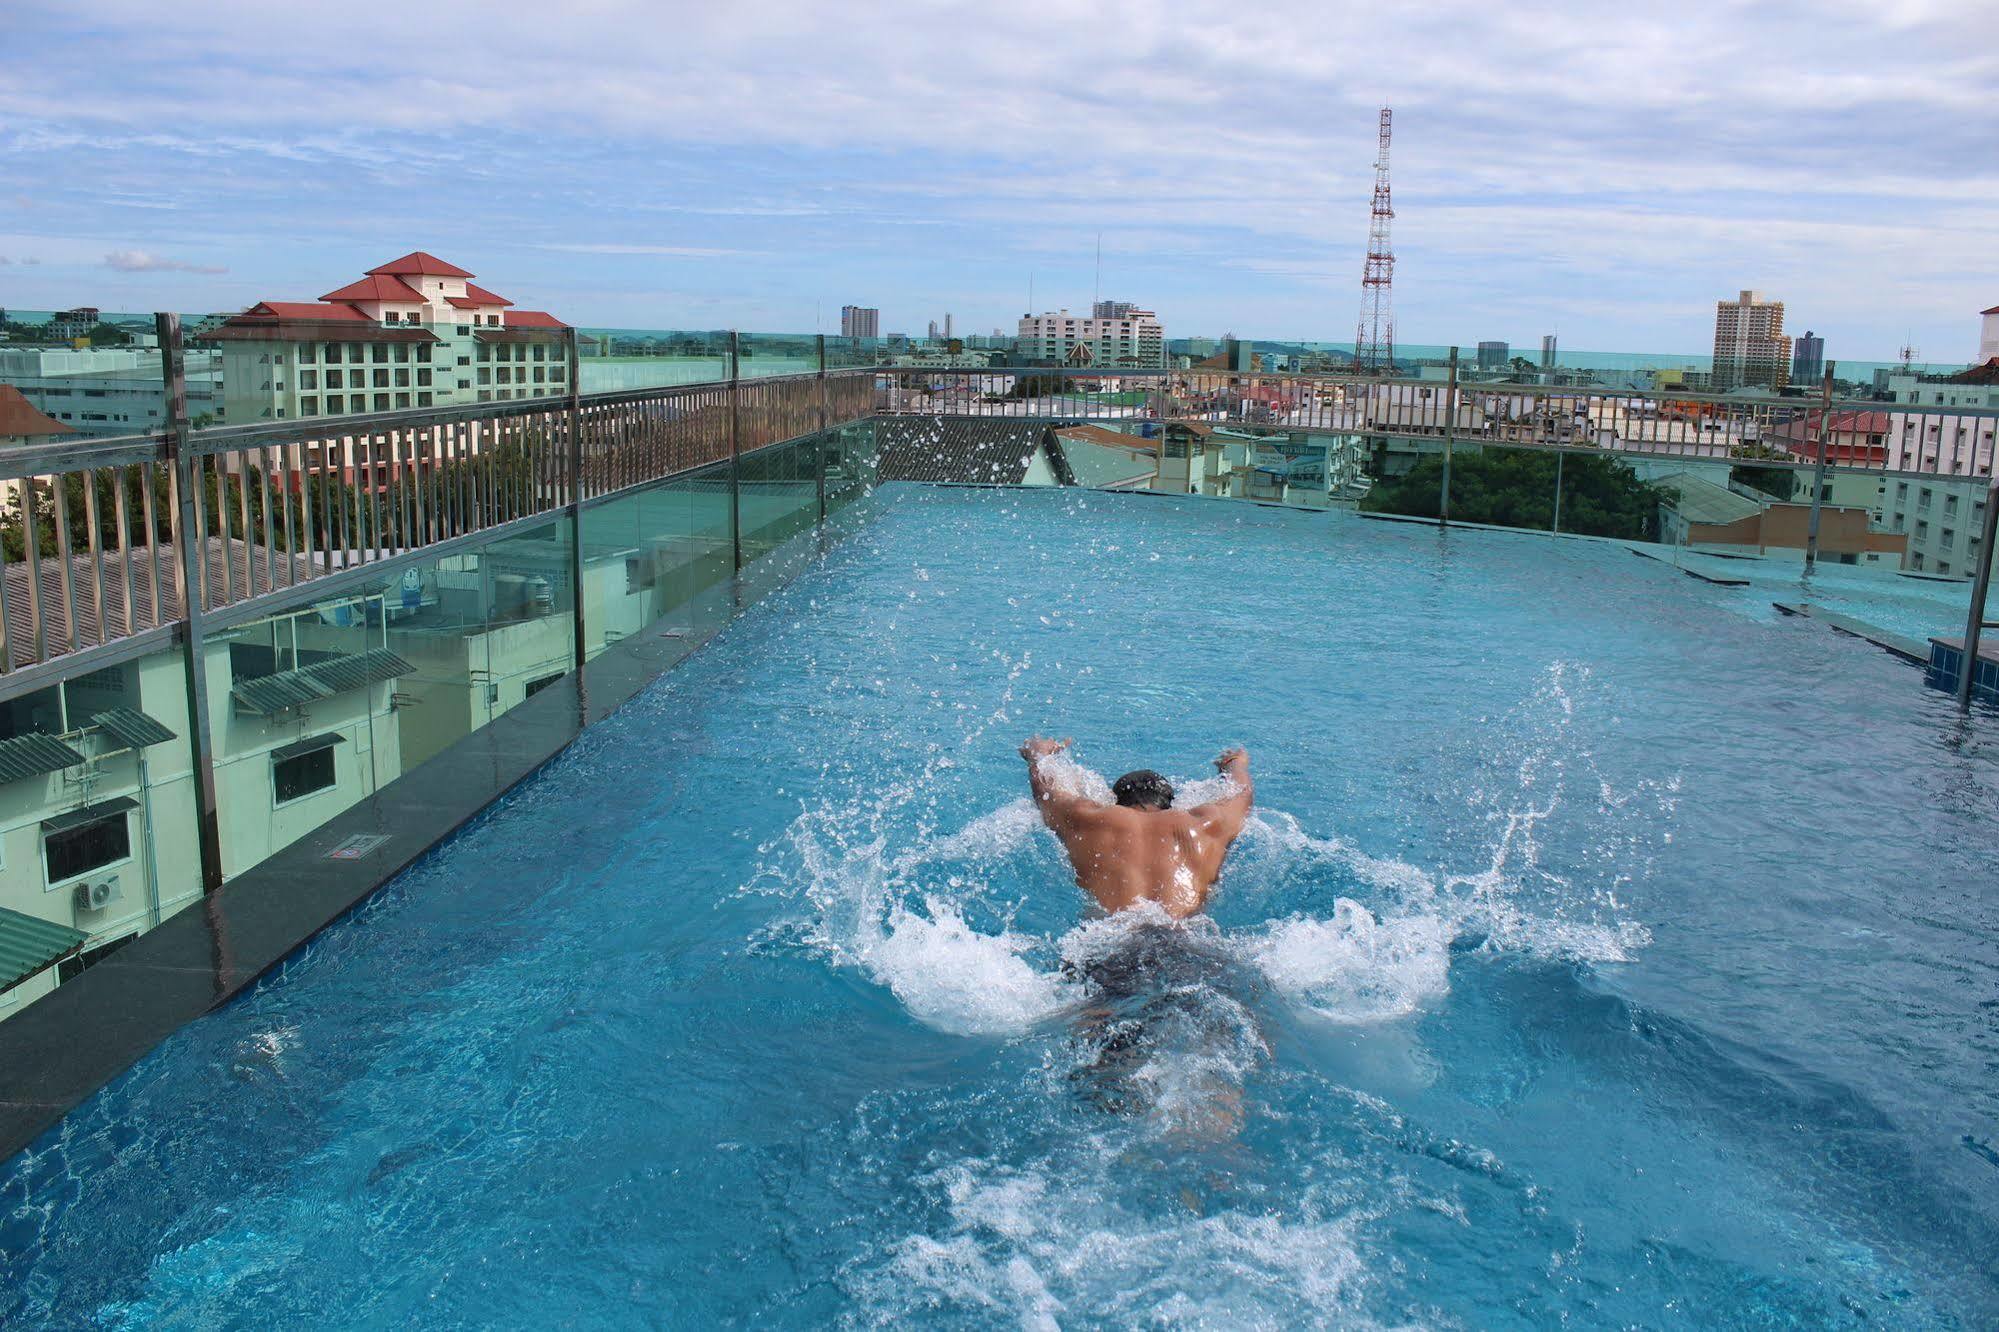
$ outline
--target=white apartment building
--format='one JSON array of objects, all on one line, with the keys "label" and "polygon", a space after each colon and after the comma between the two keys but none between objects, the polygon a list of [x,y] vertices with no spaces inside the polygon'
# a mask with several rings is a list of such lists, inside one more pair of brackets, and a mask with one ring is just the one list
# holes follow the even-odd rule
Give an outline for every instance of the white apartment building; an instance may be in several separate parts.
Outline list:
[{"label": "white apartment building", "polygon": [[1979,363],[1989,363],[1999,356],[1999,304],[1981,311],[1982,322],[1978,356]]},{"label": "white apartment building", "polygon": [[1084,364],[1105,368],[1155,368],[1164,365],[1164,329],[1156,314],[1125,303],[1101,302],[1097,308],[1107,312],[1102,315],[1077,316],[1066,310],[1025,316],[1019,321],[1017,348],[1025,360]]},{"label": "white apartment building", "polygon": [[1724,392],[1741,387],[1779,389],[1788,384],[1792,358],[1791,340],[1783,333],[1784,303],[1766,301],[1760,291],[1742,290],[1735,301],[1718,301],[1713,350],[1713,392]]},{"label": "white apartment building", "polygon": [[219,349],[226,420],[231,425],[552,396],[569,392],[564,324],[546,312],[515,309],[512,302],[469,281],[475,275],[420,250],[370,270],[363,278],[311,302],[261,302],[196,339]]},{"label": "white apartment building", "polygon": [[841,336],[852,338],[879,338],[879,308],[844,305],[841,312]]},{"label": "white apartment building", "polygon": [[[160,352],[154,348],[0,347],[0,383],[16,388],[34,407],[82,437],[93,438],[152,433],[165,428],[165,393]],[[224,407],[219,354],[195,349],[185,360],[189,417],[220,420]]]}]

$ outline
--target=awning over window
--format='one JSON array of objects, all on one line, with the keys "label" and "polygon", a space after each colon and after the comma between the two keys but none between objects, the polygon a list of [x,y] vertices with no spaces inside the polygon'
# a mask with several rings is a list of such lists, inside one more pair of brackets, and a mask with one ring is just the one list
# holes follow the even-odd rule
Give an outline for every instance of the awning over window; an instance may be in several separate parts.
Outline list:
[{"label": "awning over window", "polygon": [[8,989],[49,966],[78,951],[90,936],[87,932],[0,907],[0,992]]},{"label": "awning over window", "polygon": [[135,709],[120,708],[93,714],[90,721],[130,749],[141,749],[177,738],[175,733],[149,715]]},{"label": "awning over window", "polygon": [[338,732],[330,732],[310,737],[284,746],[272,751],[271,757],[274,762],[281,762],[335,746],[344,737]]},{"label": "awning over window", "polygon": [[41,821],[41,831],[45,835],[62,832],[94,822],[109,815],[137,808],[137,801],[128,797],[119,797],[93,804]]},{"label": "awning over window", "polygon": [[367,652],[336,657],[293,670],[244,681],[232,688],[232,695],[241,710],[267,715],[327,698],[336,693],[360,688],[414,672],[414,666],[387,649],[374,649]]},{"label": "awning over window", "polygon": [[69,745],[45,734],[32,733],[0,741],[0,782],[10,782],[41,775],[84,763],[85,757]]}]

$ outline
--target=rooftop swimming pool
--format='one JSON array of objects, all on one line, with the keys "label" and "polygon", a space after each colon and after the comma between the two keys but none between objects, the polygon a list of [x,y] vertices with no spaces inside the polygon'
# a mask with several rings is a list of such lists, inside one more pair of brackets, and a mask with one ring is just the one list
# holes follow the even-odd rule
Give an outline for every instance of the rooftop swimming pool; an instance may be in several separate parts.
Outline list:
[{"label": "rooftop swimming pool", "polygon": [[[1743,595],[1598,543],[1140,496],[887,487],[872,521],[247,995],[179,1033],[0,1173],[0,1319],[12,1325],[892,1325],[1989,1326],[1999,1318],[1999,773],[1987,717],[1968,724],[1905,663],[1815,623],[1739,614]],[[1203,923],[1093,918],[1026,798],[1018,742],[1034,730],[1074,737],[1078,781],[1156,766],[1197,796],[1215,752],[1249,746],[1259,805]]]}]

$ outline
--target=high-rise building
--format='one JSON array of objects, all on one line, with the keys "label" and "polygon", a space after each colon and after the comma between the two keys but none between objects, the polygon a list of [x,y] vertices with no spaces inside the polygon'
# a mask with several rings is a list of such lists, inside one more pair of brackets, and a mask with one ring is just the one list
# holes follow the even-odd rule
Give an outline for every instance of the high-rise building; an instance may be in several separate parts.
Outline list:
[{"label": "high-rise building", "polygon": [[940,326],[936,320],[931,320],[928,325],[927,334],[930,341],[937,341],[940,337]]},{"label": "high-rise building", "polygon": [[1019,352],[1028,360],[1085,363],[1099,367],[1156,368],[1162,364],[1165,340],[1163,327],[1155,313],[1124,303],[1099,302],[1097,307],[1119,305],[1128,312],[1120,315],[1078,317],[1065,310],[1023,317],[1019,324]]},{"label": "high-rise building", "polygon": [[1557,339],[1555,334],[1548,334],[1541,338],[1540,366],[1545,371],[1551,371],[1555,368],[1557,359]]},{"label": "high-rise building", "polygon": [[190,340],[220,348],[225,421],[235,424],[554,396],[569,392],[565,324],[546,312],[515,309],[512,302],[469,281],[474,274],[419,250],[372,269],[361,279],[311,302],[261,302]]},{"label": "high-rise building", "polygon": [[1822,378],[1824,371],[1824,340],[1810,330],[1795,340],[1790,373],[1790,382],[1805,385],[1817,384]]},{"label": "high-rise building", "polygon": [[953,336],[953,317],[951,313],[947,312],[944,317],[943,326],[943,336],[946,341],[950,340]]},{"label": "high-rise building", "polygon": [[1480,341],[1477,347],[1477,367],[1481,370],[1502,370],[1508,365],[1510,348],[1506,341]]},{"label": "high-rise building", "polygon": [[1099,301],[1093,303],[1092,317],[1099,319],[1127,319],[1135,317],[1140,311],[1134,303],[1115,301]]},{"label": "high-rise building", "polygon": [[841,314],[841,336],[852,338],[875,338],[880,337],[879,308],[844,305]]},{"label": "high-rise building", "polygon": [[1736,300],[1717,302],[1712,374],[1713,391],[1722,392],[1741,387],[1780,389],[1789,382],[1792,340],[1783,334],[1784,303],[1765,300],[1762,293],[1743,289]]}]

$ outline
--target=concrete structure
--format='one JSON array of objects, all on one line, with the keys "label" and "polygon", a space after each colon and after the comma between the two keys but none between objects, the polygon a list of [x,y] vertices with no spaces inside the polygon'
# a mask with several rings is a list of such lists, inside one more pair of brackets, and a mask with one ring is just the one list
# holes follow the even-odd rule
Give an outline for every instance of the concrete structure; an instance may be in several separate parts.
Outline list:
[{"label": "concrete structure", "polygon": [[1824,340],[1810,330],[1794,341],[1790,379],[1792,383],[1808,386],[1819,383],[1824,375]]},{"label": "concrete structure", "polygon": [[1889,530],[1906,535],[1905,570],[1950,577],[1973,577],[1981,552],[1987,490],[1986,481],[1919,477],[1888,477],[1881,481],[1884,521]]},{"label": "concrete structure", "polygon": [[880,321],[878,308],[844,305],[841,312],[841,336],[852,338],[879,338]]},{"label": "concrete structure", "polygon": [[475,275],[419,250],[370,270],[363,278],[311,302],[261,302],[192,340],[219,348],[227,423],[240,424],[561,395],[569,391],[563,324],[548,312],[512,309],[512,302],[469,281]]},{"label": "concrete structure", "polygon": [[1790,383],[1792,341],[1783,334],[1784,303],[1767,301],[1759,291],[1741,290],[1736,300],[1717,302],[1713,355],[1713,391],[1720,393],[1744,387],[1778,390]]},{"label": "concrete structure", "polygon": [[[1670,544],[1727,553],[1804,557],[1811,514],[1810,502],[1767,503],[1690,471],[1660,475],[1655,481],[1672,496],[1660,505],[1660,541]],[[1818,556],[1825,563],[1900,564],[1907,541],[1902,535],[1877,529],[1869,509],[1820,506]]]},{"label": "concrete structure", "polygon": [[1505,341],[1482,341],[1477,344],[1476,362],[1477,368],[1483,371],[1503,371],[1508,367],[1510,360],[1510,347]]},{"label": "concrete structure", "polygon": [[1981,330],[1977,360],[1981,363],[1990,363],[1999,357],[1999,304],[1981,311]]},{"label": "concrete structure", "polygon": [[1992,359],[1953,375],[1921,375],[1911,372],[1890,372],[1881,378],[1880,385],[1891,401],[1925,406],[1999,408],[1999,354]]},{"label": "concrete structure", "polygon": [[1018,325],[1018,350],[1024,359],[1031,362],[1075,363],[1102,367],[1157,368],[1164,364],[1164,330],[1155,313],[1122,303],[1100,302],[1097,308],[1109,306],[1127,311],[1117,316],[1076,316],[1064,309],[1036,316],[1023,316]]},{"label": "concrete structure", "polygon": [[[112,437],[154,432],[165,428],[165,410],[161,355],[156,348],[89,348],[12,346],[0,349],[0,383],[14,386],[33,406],[83,437]],[[222,423],[224,407],[220,357],[215,352],[196,349],[187,356],[188,410],[192,419]]]}]

